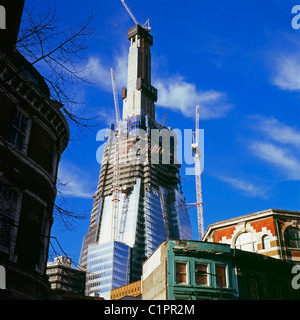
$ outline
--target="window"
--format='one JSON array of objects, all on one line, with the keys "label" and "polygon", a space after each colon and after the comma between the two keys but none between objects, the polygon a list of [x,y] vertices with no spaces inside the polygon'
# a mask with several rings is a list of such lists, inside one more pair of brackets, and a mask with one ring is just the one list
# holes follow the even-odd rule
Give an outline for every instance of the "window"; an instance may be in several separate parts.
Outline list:
[{"label": "window", "polygon": [[55,176],[56,176],[57,172],[58,155],[58,152],[55,146],[53,151],[52,166],[52,175]]},{"label": "window", "polygon": [[219,287],[220,285],[220,277],[221,275],[221,279],[222,287],[227,287],[226,274],[226,265],[216,265],[217,284]]},{"label": "window", "polygon": [[5,215],[11,218],[14,218],[17,204],[18,197],[18,193],[10,188],[9,186],[4,184],[0,184],[0,212]]},{"label": "window", "polygon": [[187,284],[187,263],[177,262],[175,263],[176,275],[176,283],[181,284]]},{"label": "window", "polygon": [[208,285],[208,279],[207,274],[208,266],[209,265],[205,264],[196,263],[195,266],[195,281],[197,285]]},{"label": "window", "polygon": [[8,248],[9,247],[10,235],[11,223],[0,217],[0,247]]},{"label": "window", "polygon": [[254,250],[253,242],[251,233],[247,232],[244,232],[237,237],[236,241],[235,246],[237,249],[241,249],[241,250],[253,252]]},{"label": "window", "polygon": [[256,279],[250,278],[248,278],[247,281],[248,286],[248,290],[249,300],[257,300],[259,299],[258,292],[258,285]]},{"label": "window", "polygon": [[297,228],[293,227],[291,227],[286,229],[284,234],[286,246],[292,248],[300,248],[300,232]]},{"label": "window", "polygon": [[262,238],[262,248],[265,249],[270,249],[271,247],[270,243],[270,239],[269,235],[264,235]]},{"label": "window", "polygon": [[13,226],[17,207],[18,197],[18,193],[5,184],[0,184],[0,247],[7,249],[11,240],[11,227]]},{"label": "window", "polygon": [[15,147],[21,151],[22,151],[24,145],[28,123],[28,119],[26,115],[22,113],[18,108],[13,122],[12,127],[10,138],[10,143],[14,145]]}]

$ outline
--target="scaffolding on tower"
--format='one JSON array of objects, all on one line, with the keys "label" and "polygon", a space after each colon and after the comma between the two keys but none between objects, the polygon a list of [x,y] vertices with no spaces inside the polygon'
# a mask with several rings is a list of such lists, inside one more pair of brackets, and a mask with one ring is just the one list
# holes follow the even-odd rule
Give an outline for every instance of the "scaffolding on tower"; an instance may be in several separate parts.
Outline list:
[{"label": "scaffolding on tower", "polygon": [[159,186],[160,194],[160,198],[161,210],[162,210],[164,226],[166,235],[166,239],[168,239],[170,238],[169,227],[167,211],[166,206],[167,204],[164,193],[164,188],[161,186]]}]

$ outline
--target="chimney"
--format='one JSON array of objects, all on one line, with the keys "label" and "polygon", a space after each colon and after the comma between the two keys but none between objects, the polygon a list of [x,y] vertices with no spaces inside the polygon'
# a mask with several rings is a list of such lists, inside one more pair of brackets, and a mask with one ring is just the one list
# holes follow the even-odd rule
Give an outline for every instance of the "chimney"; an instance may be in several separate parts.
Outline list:
[{"label": "chimney", "polygon": [[[16,44],[18,37],[22,16],[24,5],[25,0],[0,0],[0,19],[2,19],[0,22],[0,50],[7,51],[13,50]],[[1,29],[4,25],[6,29]],[[5,21],[3,22],[3,18]]]}]

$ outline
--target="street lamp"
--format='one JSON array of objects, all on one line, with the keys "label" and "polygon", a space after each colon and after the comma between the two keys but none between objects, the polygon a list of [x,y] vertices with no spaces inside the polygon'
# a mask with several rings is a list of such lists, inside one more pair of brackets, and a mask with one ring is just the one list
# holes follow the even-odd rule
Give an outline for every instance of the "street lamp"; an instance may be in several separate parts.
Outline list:
[{"label": "street lamp", "polygon": [[193,272],[200,274],[205,275],[203,274],[214,276],[219,278],[220,294],[220,300],[223,300],[223,294],[222,279],[222,275],[220,274],[215,274],[211,273],[198,269],[197,269]]}]

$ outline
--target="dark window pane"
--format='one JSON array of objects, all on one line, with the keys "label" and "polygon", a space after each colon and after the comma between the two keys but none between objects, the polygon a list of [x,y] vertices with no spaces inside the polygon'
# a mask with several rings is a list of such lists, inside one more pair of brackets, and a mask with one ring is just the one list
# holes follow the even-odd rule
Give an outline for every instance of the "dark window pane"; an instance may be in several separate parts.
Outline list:
[{"label": "dark window pane", "polygon": [[201,285],[208,285],[207,276],[207,264],[202,264],[196,263],[195,266],[195,280],[196,284]]},{"label": "dark window pane", "polygon": [[296,228],[287,228],[285,232],[285,239],[286,245],[287,247],[296,248],[300,248],[300,231]]},{"label": "dark window pane", "polygon": [[11,224],[9,222],[2,219],[0,219],[0,246],[7,248],[9,245],[10,234],[10,230]]},{"label": "dark window pane", "polygon": [[221,275],[222,286],[225,287],[227,286],[226,279],[226,266],[224,265],[216,265],[217,284],[219,287],[220,285],[220,276],[218,275]]},{"label": "dark window pane", "polygon": [[186,263],[178,263],[177,261],[176,266],[176,283],[187,283],[187,267]]}]

